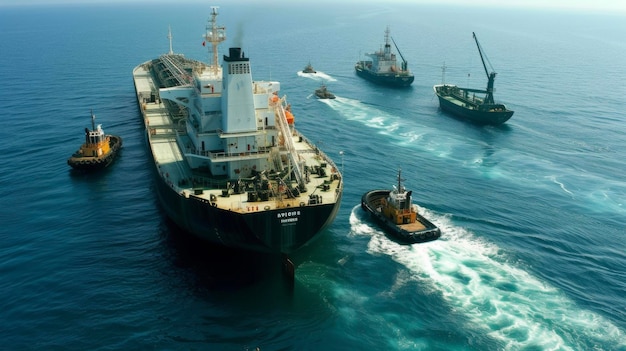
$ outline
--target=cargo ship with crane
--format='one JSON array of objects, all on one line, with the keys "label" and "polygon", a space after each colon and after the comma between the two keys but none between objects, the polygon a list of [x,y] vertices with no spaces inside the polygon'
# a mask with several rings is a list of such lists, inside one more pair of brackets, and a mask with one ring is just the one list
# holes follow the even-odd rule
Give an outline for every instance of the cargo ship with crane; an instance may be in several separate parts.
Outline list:
[{"label": "cargo ship with crane", "polygon": [[436,85],[433,88],[438,98],[441,110],[452,114],[462,119],[481,125],[501,125],[511,118],[514,112],[501,103],[496,103],[493,95],[496,72],[488,70],[485,61],[484,53],[478,40],[474,32],[472,33],[478,49],[483,67],[487,76],[488,80],[486,89],[479,89],[463,88],[450,84],[445,84],[445,64],[443,68],[443,80],[442,84]]},{"label": "cargo ship with crane", "polygon": [[[390,35],[390,30],[388,26],[385,31],[385,41],[383,49],[365,55],[371,59],[358,61],[355,65],[355,70],[357,75],[374,83],[394,87],[408,87],[414,82],[414,75],[408,68],[408,63],[402,55],[398,47],[393,39]],[[391,46],[392,41],[401,57],[402,63],[398,67],[397,57],[392,51]]]}]

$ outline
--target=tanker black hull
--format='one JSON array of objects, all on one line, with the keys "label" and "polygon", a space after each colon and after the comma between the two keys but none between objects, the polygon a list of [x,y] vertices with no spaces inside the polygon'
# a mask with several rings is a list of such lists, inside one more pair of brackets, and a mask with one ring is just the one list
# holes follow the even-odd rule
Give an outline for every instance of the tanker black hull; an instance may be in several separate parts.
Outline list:
[{"label": "tanker black hull", "polygon": [[195,236],[205,241],[237,249],[276,254],[291,254],[312,241],[329,224],[333,221],[339,208],[339,202],[331,204],[252,212],[243,214],[211,206],[209,202],[193,195],[186,198],[177,193],[159,177],[157,177],[157,190],[160,203],[167,214],[178,226]]},{"label": "tanker black hull", "polygon": [[332,223],[336,216],[340,206],[341,194],[336,202],[311,206],[294,207],[241,213],[214,206],[208,200],[192,195],[186,197],[175,191],[155,168],[156,193],[161,206],[171,220],[182,229],[194,236],[209,243],[216,244],[235,249],[252,251],[273,254],[291,254],[314,241],[328,225]]}]

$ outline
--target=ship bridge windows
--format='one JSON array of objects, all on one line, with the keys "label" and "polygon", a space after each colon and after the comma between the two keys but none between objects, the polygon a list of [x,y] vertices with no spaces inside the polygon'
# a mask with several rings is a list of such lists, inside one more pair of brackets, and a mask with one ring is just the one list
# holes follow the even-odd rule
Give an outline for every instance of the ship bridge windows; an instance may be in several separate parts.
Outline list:
[{"label": "ship bridge windows", "polygon": [[98,125],[96,130],[90,131],[86,128],[86,132],[88,133],[87,140],[88,138],[88,143],[93,144],[97,144],[104,141],[105,137],[103,130],[101,129],[101,125]]},{"label": "ship bridge windows", "polygon": [[233,63],[229,64],[228,68],[229,70],[229,74],[250,74],[250,67],[248,62],[244,62],[242,63]]},{"label": "ship bridge windows", "polygon": [[89,139],[89,143],[94,144],[100,143],[102,140],[102,136],[98,134],[92,133],[90,133]]}]

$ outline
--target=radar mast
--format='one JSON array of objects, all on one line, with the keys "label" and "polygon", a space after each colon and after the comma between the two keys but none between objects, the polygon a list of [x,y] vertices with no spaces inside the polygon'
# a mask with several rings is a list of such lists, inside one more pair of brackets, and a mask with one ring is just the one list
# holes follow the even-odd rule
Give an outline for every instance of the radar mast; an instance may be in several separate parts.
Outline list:
[{"label": "radar mast", "polygon": [[173,54],[172,39],[171,26],[168,27],[168,31],[169,49],[169,53],[167,53],[171,55]]},{"label": "radar mast", "polygon": [[205,42],[211,44],[212,60],[209,65],[216,71],[219,69],[218,55],[218,51],[217,47],[220,43],[226,39],[225,28],[224,26],[218,26],[216,20],[218,13],[217,11],[218,7],[213,5],[211,8],[211,17],[206,27],[206,32],[204,36]]}]

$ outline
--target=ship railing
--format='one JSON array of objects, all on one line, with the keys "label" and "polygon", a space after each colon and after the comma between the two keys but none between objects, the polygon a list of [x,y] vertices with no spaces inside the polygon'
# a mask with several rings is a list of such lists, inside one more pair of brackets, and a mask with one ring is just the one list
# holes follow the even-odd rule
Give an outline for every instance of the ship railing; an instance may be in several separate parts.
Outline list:
[{"label": "ship railing", "polygon": [[[337,166],[333,160],[329,157],[320,149],[307,138],[303,135],[296,131],[297,135],[302,141],[307,143],[311,147],[312,151],[307,150],[298,152],[314,152],[322,158],[327,164],[331,166],[334,171],[331,175],[337,176],[338,184],[337,189],[340,189],[342,187],[343,177]],[[335,192],[337,198],[340,193],[340,191]]]},{"label": "ship railing", "polygon": [[234,211],[245,213],[261,212],[270,210],[271,209],[292,209],[297,210],[301,207],[305,207],[307,203],[298,198],[292,199],[285,199],[274,201],[272,201],[272,206],[268,205],[267,202],[254,202],[232,201],[229,204],[229,210]]},{"label": "ship railing", "polygon": [[193,79],[185,70],[178,66],[176,62],[174,62],[172,55],[160,55],[160,59],[163,64],[168,70],[172,75],[172,76],[178,83],[180,85],[184,86],[189,85],[193,85],[192,83]]},{"label": "ship railing", "polygon": [[[188,178],[184,179],[185,184],[191,184],[194,189],[228,189],[230,182],[228,179],[216,179],[208,176],[204,176],[199,174],[194,174]],[[203,200],[208,201],[209,200]]]},{"label": "ship railing", "polygon": [[260,155],[265,155],[270,153],[270,148],[265,148],[255,151],[235,152],[237,153],[229,152],[219,152],[204,150],[199,150],[189,146],[185,146],[186,154],[191,154],[217,160],[222,159],[233,157],[242,157],[248,156],[253,157],[257,157]]},{"label": "ship railing", "polygon": [[474,94],[470,95],[469,92],[474,92],[472,93],[480,92],[478,93],[485,92],[480,90],[474,89],[460,89],[457,87],[448,88],[448,93],[452,95],[459,100],[463,101],[466,104],[470,105],[474,107],[483,103],[483,98],[478,97]]},{"label": "ship railing", "polygon": [[[311,151],[308,150],[299,152],[314,152],[320,155],[326,162],[328,164],[336,170],[337,170],[339,169],[333,160],[306,137],[298,132],[296,132],[298,137],[299,137],[310,146],[313,150]],[[338,171],[336,172],[339,173]]]},{"label": "ship railing", "polygon": [[270,101],[270,106],[273,107],[276,113],[277,126],[280,132],[282,133],[285,145],[292,163],[294,172],[299,184],[304,184],[304,178],[298,162],[295,156],[297,154],[293,139],[293,133],[288,123],[284,107],[286,103],[285,97],[278,99],[275,95]]}]

